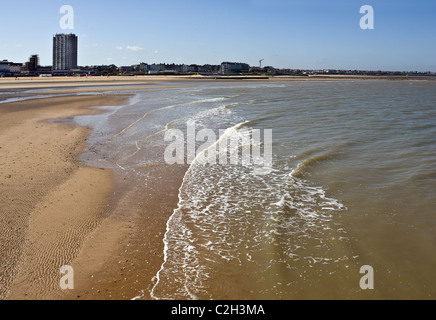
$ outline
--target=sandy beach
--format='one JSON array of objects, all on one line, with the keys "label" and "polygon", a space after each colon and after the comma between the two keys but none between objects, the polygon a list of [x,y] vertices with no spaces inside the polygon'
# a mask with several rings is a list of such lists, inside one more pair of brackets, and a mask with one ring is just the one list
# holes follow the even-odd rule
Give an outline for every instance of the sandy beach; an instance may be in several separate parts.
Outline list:
[{"label": "sandy beach", "polygon": [[[84,148],[90,129],[76,126],[66,122],[48,120],[66,118],[81,114],[96,114],[103,111],[88,108],[92,106],[118,105],[127,102],[128,96],[111,96],[76,96],[31,100],[0,105],[0,196],[1,202],[0,213],[0,299],[43,299],[59,297],[63,294],[59,289],[60,267],[72,263],[79,254],[85,240],[101,222],[105,211],[107,201],[113,188],[113,176],[110,171],[97,168],[81,167],[76,157]],[[123,231],[117,227],[117,232]]]},{"label": "sandy beach", "polygon": [[[3,100],[19,98],[16,102],[0,104],[0,197],[2,205],[0,209],[0,299],[14,300],[81,299],[87,300],[130,299],[151,289],[154,283],[154,277],[162,264],[163,254],[163,239],[167,221],[178,202],[178,191],[186,168],[175,167],[161,168],[171,180],[159,179],[153,180],[153,189],[133,183],[123,176],[116,177],[111,169],[87,167],[79,162],[78,157],[86,147],[91,128],[81,127],[71,122],[73,116],[98,114],[105,111],[89,107],[124,105],[129,101],[130,95],[115,94],[119,91],[151,89],[153,87],[120,87],[115,89],[103,88],[83,88],[72,80],[67,78],[50,84],[50,88],[59,89],[49,94],[59,94],[63,96],[45,97],[47,90],[37,93],[39,89],[46,88],[47,84],[33,80],[21,81],[16,91],[6,83],[0,83]],[[72,266],[74,271],[74,290],[61,290],[59,283],[62,276],[59,269],[65,265]],[[175,87],[164,85],[152,89],[165,90]],[[120,81],[113,83],[104,83],[112,86],[127,83]],[[73,95],[92,91],[94,95]],[[151,177],[161,177],[163,173],[152,173]],[[142,298],[150,299],[146,293]]]},{"label": "sandy beach", "polygon": [[196,75],[189,76],[181,75],[138,76],[80,77],[51,77],[47,78],[35,77],[11,78],[0,78],[0,89],[37,89],[62,88],[77,89],[81,87],[120,86],[144,86],[151,85],[155,83],[161,83],[184,82],[188,85],[195,85],[196,82],[213,81],[289,81],[333,81],[356,80],[411,80],[434,81],[436,77],[410,76],[370,76],[348,75],[325,75],[297,76],[289,76],[285,75],[277,76],[268,76],[259,78],[259,76],[229,76],[226,80],[226,76],[208,75],[210,76]]}]

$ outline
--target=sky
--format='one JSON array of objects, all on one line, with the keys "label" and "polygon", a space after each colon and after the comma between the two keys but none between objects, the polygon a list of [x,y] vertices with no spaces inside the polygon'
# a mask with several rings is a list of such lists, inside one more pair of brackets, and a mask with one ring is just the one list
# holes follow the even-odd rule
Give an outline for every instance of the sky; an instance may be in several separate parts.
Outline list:
[{"label": "sky", "polygon": [[[306,69],[352,69],[365,70],[436,71],[436,1],[432,0],[203,0],[126,0],[122,1],[106,0],[15,0],[3,2],[0,14],[0,59],[23,63],[33,54],[40,55],[40,65],[52,65],[52,47],[53,35],[57,33],[75,33],[79,39],[79,66],[110,64],[121,66],[141,63],[218,64],[224,61],[244,62],[257,67],[260,59],[264,59],[261,65],[279,68]],[[74,30],[64,30],[59,23],[64,15],[59,12],[62,5],[70,5],[74,10]],[[361,30],[360,21],[365,14],[360,14],[360,7],[370,5],[374,10],[374,29]]]}]

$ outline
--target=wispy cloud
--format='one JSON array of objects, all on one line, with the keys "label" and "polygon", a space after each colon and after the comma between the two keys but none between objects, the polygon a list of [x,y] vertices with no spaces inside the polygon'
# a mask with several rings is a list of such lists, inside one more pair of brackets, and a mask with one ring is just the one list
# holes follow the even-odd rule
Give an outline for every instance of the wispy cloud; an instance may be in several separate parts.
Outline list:
[{"label": "wispy cloud", "polygon": [[143,51],[144,49],[144,48],[137,46],[128,46],[127,45],[126,50],[137,51]]},{"label": "wispy cloud", "polygon": [[124,50],[133,51],[138,52],[136,51],[141,51],[145,50],[144,48],[137,46],[125,46],[127,47],[120,46],[116,46],[115,49],[120,50]]}]

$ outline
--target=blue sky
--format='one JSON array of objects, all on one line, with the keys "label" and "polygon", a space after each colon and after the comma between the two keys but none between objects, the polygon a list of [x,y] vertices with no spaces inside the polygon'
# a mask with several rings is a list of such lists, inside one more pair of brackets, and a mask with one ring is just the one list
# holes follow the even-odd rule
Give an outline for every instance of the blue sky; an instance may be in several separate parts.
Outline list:
[{"label": "blue sky", "polygon": [[[219,64],[224,61],[235,61],[258,65],[260,59],[266,59],[262,64],[282,68],[319,69],[367,69],[436,71],[436,1],[432,0],[267,0],[140,0],[61,0],[15,0],[2,3],[0,18],[0,58],[16,62],[25,62],[31,54],[39,54],[42,65],[52,65],[52,36],[57,33],[76,33],[79,38],[79,65],[115,64],[119,66],[135,64],[141,62],[152,63]],[[362,30],[358,24],[362,15],[359,11],[362,5],[372,5],[375,13],[375,30]],[[62,5],[71,5],[74,9],[74,30],[62,30],[59,23],[62,16],[59,12]]]}]

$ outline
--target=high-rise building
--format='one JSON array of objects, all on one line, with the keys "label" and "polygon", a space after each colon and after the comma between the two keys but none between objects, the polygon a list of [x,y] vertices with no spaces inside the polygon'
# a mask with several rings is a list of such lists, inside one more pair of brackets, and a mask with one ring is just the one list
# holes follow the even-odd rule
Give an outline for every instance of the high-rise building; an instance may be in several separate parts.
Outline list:
[{"label": "high-rise building", "polygon": [[53,70],[65,70],[76,69],[78,64],[78,37],[73,34],[56,34],[53,39]]}]

